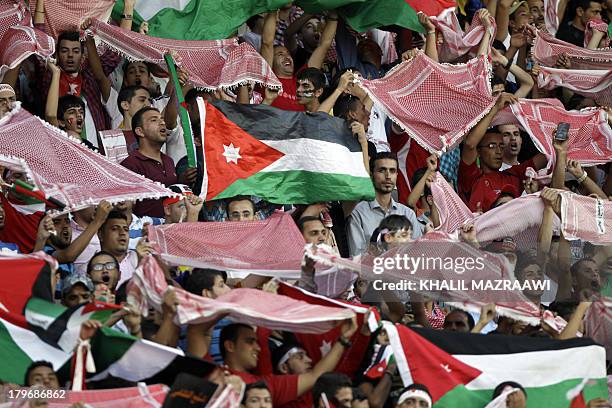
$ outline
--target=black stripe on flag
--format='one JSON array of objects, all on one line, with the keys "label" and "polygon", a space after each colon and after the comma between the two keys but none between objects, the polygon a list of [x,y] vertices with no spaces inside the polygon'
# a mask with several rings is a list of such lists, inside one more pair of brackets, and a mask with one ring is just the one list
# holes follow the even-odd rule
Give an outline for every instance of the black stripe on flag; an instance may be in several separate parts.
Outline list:
[{"label": "black stripe on flag", "polygon": [[483,335],[479,334],[450,332],[443,330],[437,330],[417,328],[410,328],[418,334],[446,352],[452,355],[477,355],[510,354],[526,352],[560,350],[595,345],[599,345],[589,338],[577,338],[565,340],[559,340],[544,338],[498,335],[494,334]]},{"label": "black stripe on flag", "polygon": [[260,140],[279,140],[302,139],[306,138],[344,145],[352,152],[361,152],[361,147],[356,137],[352,135],[347,123],[344,119],[336,118],[322,112],[311,113],[287,111],[265,105],[247,105],[213,100],[212,105],[225,115],[232,122],[254,137]]}]

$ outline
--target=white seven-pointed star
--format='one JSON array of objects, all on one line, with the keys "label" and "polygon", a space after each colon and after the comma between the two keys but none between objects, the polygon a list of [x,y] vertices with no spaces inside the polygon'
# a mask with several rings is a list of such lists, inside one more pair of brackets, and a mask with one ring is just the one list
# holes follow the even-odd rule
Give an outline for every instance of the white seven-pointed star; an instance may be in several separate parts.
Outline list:
[{"label": "white seven-pointed star", "polygon": [[222,155],[226,158],[227,162],[228,163],[232,162],[236,164],[238,164],[238,159],[242,158],[242,157],[239,153],[240,147],[234,147],[233,143],[229,143],[231,144],[229,146],[223,145],[224,151]]},{"label": "white seven-pointed star", "polygon": [[321,356],[323,357],[329,353],[332,347],[332,343],[324,340],[321,345],[320,348]]}]

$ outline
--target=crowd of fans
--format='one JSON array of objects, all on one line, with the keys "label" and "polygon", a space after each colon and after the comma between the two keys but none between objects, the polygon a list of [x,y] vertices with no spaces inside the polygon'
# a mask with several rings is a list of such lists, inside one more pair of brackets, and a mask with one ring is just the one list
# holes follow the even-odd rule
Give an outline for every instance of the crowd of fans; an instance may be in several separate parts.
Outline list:
[{"label": "crowd of fans", "polygon": [[[484,249],[510,256],[518,280],[552,279],[554,291],[544,303],[542,291],[524,293],[536,305],[561,316],[569,323],[560,334],[545,325],[531,326],[495,314],[495,305],[487,305],[479,315],[448,307],[442,302],[396,293],[370,304],[381,310],[381,319],[440,330],[566,339],[575,338],[594,295],[612,296],[612,247],[570,242],[553,233],[553,218],[561,213],[559,189],[608,200],[612,195],[612,165],[587,167],[567,158],[567,142],[555,140],[556,161],[551,184],[547,187],[525,176],[526,168],[543,169],[548,163],[525,132],[515,124],[490,125],[498,112],[521,98],[557,97],[568,110],[597,106],[594,101],[560,88],[550,92],[537,88],[538,67],[530,56],[532,27],[544,28],[544,0],[471,0],[457,17],[466,29],[477,12],[486,26],[493,17],[497,28],[492,49],[481,47],[494,63],[490,86],[498,98],[494,108],[475,125],[457,148],[437,158],[413,142],[407,155],[402,151],[407,135],[378,108],[359,84],[359,79],[381,79],[393,66],[413,58],[418,47],[437,62],[438,48],[445,46],[428,15],[418,14],[425,34],[407,30],[355,32],[333,11],[321,16],[307,14],[290,4],[275,12],[251,17],[240,40],[250,43],[270,65],[283,86],[282,92],[245,85],[227,91],[206,92],[191,88],[187,73],[178,71],[183,90],[176,90],[164,67],[142,62],[126,61],[111,51],[99,52],[92,37],[80,42],[78,32],[62,32],[57,39],[55,60],[44,61],[35,55],[4,75],[0,89],[0,119],[19,105],[104,155],[98,133],[107,130],[122,130],[130,153],[121,165],[171,188],[180,198],[107,203],[60,216],[20,212],[14,190],[4,191],[0,198],[0,249],[25,254],[43,250],[59,262],[56,302],[71,307],[90,302],[125,303],[128,284],[141,259],[154,252],[145,226],[186,222],[246,222],[265,219],[276,211],[291,212],[306,244],[328,244],[343,257],[354,257],[367,252],[378,254],[393,246],[409,243],[434,230],[441,222],[429,185],[439,170],[473,212],[485,213],[525,194],[539,192],[545,207],[537,248],[532,251],[517,251],[517,243],[508,237]],[[374,201],[314,203],[310,205],[272,205],[257,197],[238,196],[228,200],[205,202],[199,197],[204,172],[200,148],[196,169],[188,166],[179,118],[177,92],[184,92],[196,146],[201,146],[197,97],[240,103],[267,104],[280,109],[305,112],[322,112],[344,119],[364,150],[365,164],[376,193]],[[223,367],[215,381],[246,383],[243,407],[324,407],[326,402],[335,407],[432,407],[432,398],[427,388],[419,384],[402,387],[395,364],[389,364],[381,378],[371,380],[358,373],[353,379],[333,371],[344,353],[351,351],[351,337],[359,331],[366,335],[374,334],[352,321],[343,323],[340,337],[317,364],[289,333],[274,332],[270,344],[273,375],[255,375],[261,350],[254,327],[224,319],[214,323],[179,327],[173,323],[178,299],[171,290],[163,298],[163,312],[146,319],[131,305],[115,315],[116,329],[207,359]],[[251,275],[243,280],[228,278],[225,271],[171,267],[165,264],[170,282],[194,294],[214,299],[240,286],[276,291],[267,277]],[[558,38],[583,48],[586,24],[591,19],[611,21],[612,1],[562,0]],[[61,386],[50,362],[36,361],[29,369],[21,386],[41,385],[55,390]],[[359,277],[343,296],[345,301],[368,303],[371,283]],[[317,293],[312,263],[305,263],[298,286]],[[518,383],[498,386],[497,395],[507,386],[520,389],[506,406],[525,407],[527,394]],[[381,328],[372,337],[369,354],[356,356],[368,367],[374,345],[389,343]],[[135,0],[126,0],[121,27],[130,31]],[[39,0],[33,17],[35,26],[44,30],[45,1]],[[2,173],[3,182],[28,181],[24,174],[5,167]],[[478,246],[472,226],[464,227],[459,239]],[[609,407],[609,402],[599,399],[588,401],[588,407]],[[557,67],[568,68],[568,60],[560,56]],[[91,21],[85,20],[80,29],[87,29]],[[146,34],[146,23],[139,29]]]}]

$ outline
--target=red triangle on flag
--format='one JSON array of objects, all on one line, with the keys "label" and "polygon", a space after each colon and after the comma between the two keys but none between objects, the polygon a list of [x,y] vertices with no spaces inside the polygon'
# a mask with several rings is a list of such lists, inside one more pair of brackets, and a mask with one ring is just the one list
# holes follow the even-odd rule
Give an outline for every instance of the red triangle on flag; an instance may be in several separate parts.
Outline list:
[{"label": "red triangle on flag", "polygon": [[442,396],[457,386],[467,384],[482,374],[481,371],[458,360],[412,330],[402,325],[396,325],[404,354],[408,363],[409,369],[414,383],[419,383],[427,386],[433,398],[434,402],[439,400]]},{"label": "red triangle on flag", "polygon": [[455,0],[404,0],[417,12],[422,12],[431,17],[437,16],[446,9],[451,8],[455,8],[457,5]]},{"label": "red triangle on flag", "polygon": [[584,396],[582,392],[580,392],[580,394],[571,401],[571,403],[570,408],[587,408],[586,402],[584,398]]},{"label": "red triangle on flag", "polygon": [[204,134],[204,150],[208,180],[206,200],[213,199],[239,179],[245,179],[255,174],[281,158],[284,154],[260,141],[236,124],[230,120],[211,104],[206,103],[206,116]]}]

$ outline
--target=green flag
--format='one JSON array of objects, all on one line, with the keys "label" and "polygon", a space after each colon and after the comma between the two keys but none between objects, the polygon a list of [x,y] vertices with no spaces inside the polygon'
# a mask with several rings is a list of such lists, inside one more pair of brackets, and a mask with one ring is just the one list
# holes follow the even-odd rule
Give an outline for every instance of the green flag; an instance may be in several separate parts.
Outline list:
[{"label": "green flag", "polygon": [[[156,37],[189,40],[212,40],[228,38],[236,34],[238,28],[252,16],[257,14],[276,10],[289,3],[285,0],[237,0],[230,2],[214,0],[195,0],[169,2],[165,0],[149,0],[138,5],[134,12],[134,23],[137,28],[144,20],[149,23],[149,35]],[[372,28],[395,25],[417,31],[423,32],[414,9],[404,0],[301,0],[294,2],[310,13],[319,13],[325,10],[337,9],[339,15],[356,31],[362,32]],[[113,12],[113,18],[120,20],[123,12],[124,0],[117,0]]]}]

